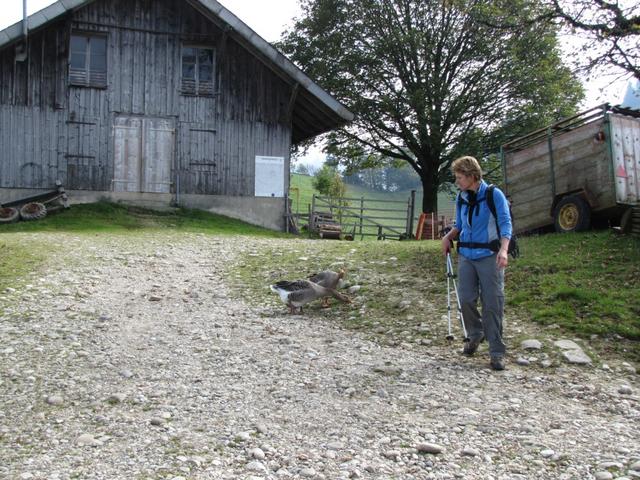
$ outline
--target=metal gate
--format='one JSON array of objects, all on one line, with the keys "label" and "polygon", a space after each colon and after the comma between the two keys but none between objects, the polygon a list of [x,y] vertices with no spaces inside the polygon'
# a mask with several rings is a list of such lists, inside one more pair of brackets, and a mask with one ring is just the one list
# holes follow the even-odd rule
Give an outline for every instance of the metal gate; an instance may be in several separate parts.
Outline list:
[{"label": "metal gate", "polygon": [[316,232],[323,238],[350,238],[372,236],[382,239],[392,238],[399,239],[413,238],[412,231],[414,226],[415,204],[415,191],[413,191],[407,200],[389,200],[358,198],[333,198],[324,196],[314,195],[308,214],[287,214],[301,223],[306,221],[309,232]]}]

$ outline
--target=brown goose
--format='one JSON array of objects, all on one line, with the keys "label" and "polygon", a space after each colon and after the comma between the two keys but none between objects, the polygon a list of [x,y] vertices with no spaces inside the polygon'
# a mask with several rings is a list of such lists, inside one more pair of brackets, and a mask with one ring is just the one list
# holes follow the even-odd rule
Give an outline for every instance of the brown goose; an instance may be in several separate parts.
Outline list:
[{"label": "brown goose", "polygon": [[[310,281],[326,288],[333,289],[337,289],[339,282],[344,276],[346,271],[345,271],[344,267],[337,272],[329,270],[322,271],[311,276],[307,278]],[[322,307],[329,307],[329,297],[323,297],[322,302]]]},{"label": "brown goose", "polygon": [[275,284],[270,286],[271,290],[279,294],[281,299],[289,308],[290,313],[295,313],[295,309],[298,308],[298,313],[302,313],[302,306],[317,299],[332,296],[346,303],[351,303],[351,299],[333,289],[324,287],[308,280],[297,280],[295,281],[280,281]]}]

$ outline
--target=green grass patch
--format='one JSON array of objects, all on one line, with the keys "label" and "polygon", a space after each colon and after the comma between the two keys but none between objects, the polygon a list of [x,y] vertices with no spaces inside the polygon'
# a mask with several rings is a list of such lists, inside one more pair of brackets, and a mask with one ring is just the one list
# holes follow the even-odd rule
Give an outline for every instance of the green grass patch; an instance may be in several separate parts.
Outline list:
[{"label": "green grass patch", "polygon": [[171,230],[179,232],[196,232],[220,235],[249,235],[261,237],[285,237],[286,235],[256,226],[234,219],[200,210],[176,209],[161,211],[106,202],[74,205],[68,209],[57,211],[41,220],[0,225],[0,234],[4,232],[55,232],[94,233],[123,233],[137,231],[162,230]]},{"label": "green grass patch", "polygon": [[508,274],[508,289],[514,293],[506,298],[509,304],[527,312],[533,320],[543,324],[556,324],[581,335],[619,335],[632,340],[640,340],[640,239],[626,236],[617,236],[608,232],[590,232],[578,234],[554,234],[521,239],[524,257],[513,263]]},{"label": "green grass patch", "polygon": [[0,293],[5,291],[8,288],[14,288],[24,282],[24,279],[31,273],[37,270],[46,258],[46,249],[44,245],[37,242],[20,243],[12,239],[8,240],[4,239],[0,235]]},{"label": "green grass patch", "polygon": [[[640,239],[618,235],[605,231],[563,235],[555,234],[521,238],[523,257],[511,262],[506,274],[506,300],[507,316],[544,327],[553,326],[564,332],[551,335],[568,335],[586,338],[597,335],[604,340],[602,348],[640,358]],[[383,332],[392,344],[402,341],[403,333],[410,332],[414,338],[422,331],[428,337],[438,337],[446,326],[441,317],[446,313],[446,279],[439,241],[340,242],[316,240],[304,242],[291,242],[280,248],[267,251],[265,257],[247,259],[240,273],[243,286],[254,293],[250,296],[259,304],[270,304],[277,308],[286,308],[264,287],[275,280],[304,278],[316,271],[338,264],[347,266],[347,280],[362,285],[360,293],[365,307],[361,312],[360,305],[336,305],[327,313],[312,304],[309,308],[313,314],[335,316],[344,327],[371,332]],[[411,306],[406,312],[397,307],[402,300],[410,300]]]}]

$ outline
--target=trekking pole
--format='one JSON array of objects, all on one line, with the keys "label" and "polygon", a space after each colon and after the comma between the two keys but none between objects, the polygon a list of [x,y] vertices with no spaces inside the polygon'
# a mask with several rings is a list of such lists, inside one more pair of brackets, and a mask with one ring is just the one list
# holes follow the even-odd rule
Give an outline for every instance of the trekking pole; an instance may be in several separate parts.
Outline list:
[{"label": "trekking pole", "polygon": [[454,290],[456,296],[456,300],[458,311],[458,318],[460,322],[461,328],[464,335],[464,342],[468,342],[469,340],[465,326],[462,311],[461,304],[458,292],[457,285],[453,271],[453,267],[450,253],[447,251],[447,267],[448,277],[452,277],[451,278],[453,282]]},{"label": "trekking pole", "polygon": [[449,267],[449,253],[447,253],[446,265],[447,287],[447,308],[448,330],[448,334],[446,339],[450,341],[454,340],[454,337],[452,333],[451,314],[450,284],[452,276]]}]

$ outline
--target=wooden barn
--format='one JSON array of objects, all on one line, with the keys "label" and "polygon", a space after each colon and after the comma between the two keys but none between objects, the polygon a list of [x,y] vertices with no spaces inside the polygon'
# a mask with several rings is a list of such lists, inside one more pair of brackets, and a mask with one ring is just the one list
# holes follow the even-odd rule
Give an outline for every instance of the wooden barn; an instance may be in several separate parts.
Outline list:
[{"label": "wooden barn", "polygon": [[215,0],[61,0],[0,32],[0,204],[55,188],[57,179],[65,186],[71,202],[89,202],[101,199],[151,206],[174,205],[204,209],[275,229],[283,229],[291,146],[349,122],[354,116],[267,42]]}]

